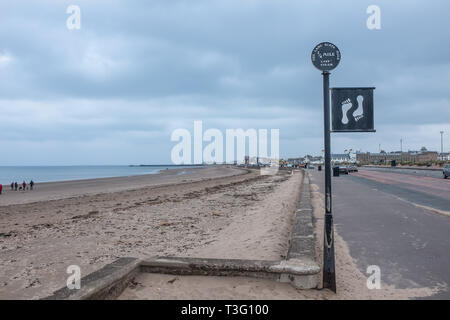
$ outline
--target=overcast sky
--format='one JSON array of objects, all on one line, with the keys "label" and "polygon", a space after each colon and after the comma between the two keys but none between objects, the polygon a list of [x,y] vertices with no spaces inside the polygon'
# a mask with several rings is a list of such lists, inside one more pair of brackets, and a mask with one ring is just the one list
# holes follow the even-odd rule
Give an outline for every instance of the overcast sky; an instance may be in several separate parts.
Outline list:
[{"label": "overcast sky", "polygon": [[[193,131],[193,120],[203,120],[204,128],[280,129],[280,153],[282,157],[321,153],[323,146],[322,80],[320,72],[312,66],[310,59],[312,49],[318,42],[329,41],[338,46],[342,54],[341,64],[331,74],[330,86],[375,86],[375,133],[332,134],[332,153],[342,153],[344,149],[378,152],[379,146],[386,151],[399,150],[403,138],[403,149],[416,150],[423,146],[438,151],[440,147],[440,130],[444,131],[444,150],[450,151],[450,25],[448,0],[374,0],[368,1],[328,0],[197,0],[103,1],[102,0],[0,1],[0,165],[29,165],[170,163],[170,152],[175,143],[170,141],[171,132],[178,127]],[[366,25],[368,6],[373,4],[381,7],[381,30],[369,30]],[[69,30],[66,25],[68,5],[78,5],[81,9],[81,30]]]}]

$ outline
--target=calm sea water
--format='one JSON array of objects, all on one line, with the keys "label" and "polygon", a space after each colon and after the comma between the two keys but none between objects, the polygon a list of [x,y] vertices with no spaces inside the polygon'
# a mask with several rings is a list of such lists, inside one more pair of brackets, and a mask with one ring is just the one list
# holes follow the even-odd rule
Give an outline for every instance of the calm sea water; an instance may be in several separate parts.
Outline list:
[{"label": "calm sea water", "polygon": [[20,183],[25,180],[28,183],[31,179],[35,182],[48,182],[74,180],[97,178],[115,177],[126,176],[131,176],[147,174],[157,174],[160,170],[186,168],[186,166],[120,166],[0,166],[0,183],[7,185],[16,181]]}]

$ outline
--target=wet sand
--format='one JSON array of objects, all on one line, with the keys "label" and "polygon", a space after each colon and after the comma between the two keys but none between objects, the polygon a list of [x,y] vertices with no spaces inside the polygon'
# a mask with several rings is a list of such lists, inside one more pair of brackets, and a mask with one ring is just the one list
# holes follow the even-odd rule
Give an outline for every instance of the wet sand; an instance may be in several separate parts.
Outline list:
[{"label": "wet sand", "polygon": [[104,193],[108,193],[154,186],[167,185],[177,183],[195,181],[241,174],[245,171],[233,169],[229,166],[211,166],[202,168],[190,168],[163,170],[156,174],[151,174],[132,176],[66,181],[56,182],[36,183],[34,190],[20,191],[12,191],[9,186],[4,186],[3,193],[0,197],[0,206],[15,204],[21,204],[42,201],[55,200],[72,197]]}]

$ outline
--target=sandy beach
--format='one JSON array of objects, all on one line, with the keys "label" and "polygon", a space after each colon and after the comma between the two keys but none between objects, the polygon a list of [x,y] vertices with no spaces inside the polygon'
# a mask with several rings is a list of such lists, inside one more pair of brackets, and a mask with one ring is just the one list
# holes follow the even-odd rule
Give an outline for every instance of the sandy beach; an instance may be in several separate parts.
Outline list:
[{"label": "sandy beach", "polygon": [[158,255],[205,257],[219,257],[279,260],[286,254],[292,219],[298,200],[302,172],[280,171],[276,176],[261,176],[259,170],[249,170],[223,166],[184,169],[183,175],[175,169],[156,175],[38,184],[35,191],[20,194],[4,193],[0,207],[0,299],[36,299],[45,297],[65,285],[68,275],[65,270],[71,265],[80,265],[82,277],[121,257],[128,256],[142,258]]}]

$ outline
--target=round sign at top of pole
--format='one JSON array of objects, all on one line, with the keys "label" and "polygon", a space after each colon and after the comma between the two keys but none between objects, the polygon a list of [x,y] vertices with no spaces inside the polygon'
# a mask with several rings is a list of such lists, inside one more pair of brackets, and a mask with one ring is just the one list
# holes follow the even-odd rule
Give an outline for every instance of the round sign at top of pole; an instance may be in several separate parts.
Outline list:
[{"label": "round sign at top of pole", "polygon": [[339,49],[333,44],[329,42],[322,42],[315,47],[312,52],[311,57],[312,62],[314,66],[318,69],[322,71],[328,71],[332,70],[337,67],[341,59],[341,55]]}]

